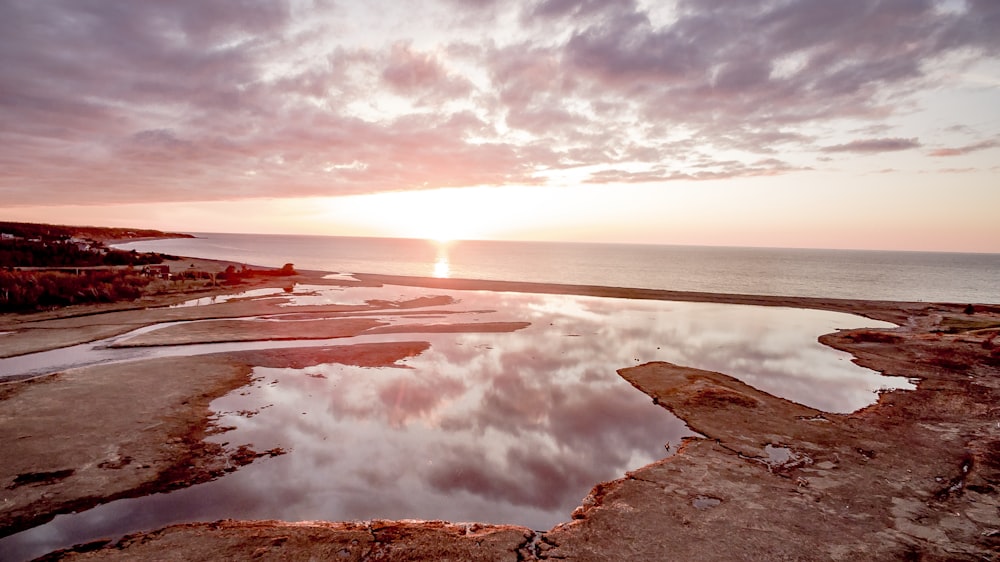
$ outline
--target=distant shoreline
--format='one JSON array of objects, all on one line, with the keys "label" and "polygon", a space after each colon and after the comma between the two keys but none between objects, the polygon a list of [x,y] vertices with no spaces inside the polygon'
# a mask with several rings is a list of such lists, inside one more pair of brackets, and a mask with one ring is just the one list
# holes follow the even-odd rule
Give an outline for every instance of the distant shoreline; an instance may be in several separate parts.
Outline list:
[{"label": "distant shoreline", "polygon": [[140,242],[161,240],[186,239],[198,238],[197,236],[188,234],[177,233],[176,235],[162,236],[134,237],[136,238],[109,239],[103,242],[107,246],[111,246],[136,242]]}]

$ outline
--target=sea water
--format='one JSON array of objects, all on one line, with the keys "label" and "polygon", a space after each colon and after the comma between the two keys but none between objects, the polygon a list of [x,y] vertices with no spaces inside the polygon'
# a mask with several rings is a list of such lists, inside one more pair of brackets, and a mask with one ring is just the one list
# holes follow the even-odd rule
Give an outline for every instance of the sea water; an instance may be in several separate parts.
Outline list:
[{"label": "sea water", "polygon": [[718,247],[544,242],[479,241],[440,242],[412,239],[277,235],[197,233],[198,238],[145,241],[118,245],[122,248],[274,266],[293,263],[297,268],[344,272],[463,278],[763,295],[967,303],[1000,303],[1000,254]]}]

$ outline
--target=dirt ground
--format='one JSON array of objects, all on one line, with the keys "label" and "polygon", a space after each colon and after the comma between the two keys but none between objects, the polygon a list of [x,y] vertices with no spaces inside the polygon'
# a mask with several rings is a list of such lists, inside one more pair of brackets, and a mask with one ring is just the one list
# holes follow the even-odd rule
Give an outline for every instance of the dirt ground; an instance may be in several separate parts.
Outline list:
[{"label": "dirt ground", "polygon": [[[237,286],[199,287],[188,291],[146,296],[137,300],[105,304],[78,305],[27,314],[5,313],[0,315],[0,334],[0,352],[0,358],[60,348],[115,336],[145,325],[175,320],[189,320],[202,318],[200,307],[174,308],[170,307],[190,300],[266,288],[284,288],[300,283],[342,285],[346,282],[324,280],[322,272],[300,272],[299,275],[284,277],[257,277]],[[222,318],[244,316],[277,311],[272,306],[261,306],[260,302],[236,300],[218,313]],[[182,263],[193,263],[199,271],[216,272],[225,268],[227,262],[186,258]],[[342,310],[353,310],[365,307],[343,307]]]},{"label": "dirt ground", "polygon": [[429,345],[420,341],[281,350],[281,352],[255,351],[192,357],[164,358],[75,369],[49,376],[0,386],[0,447],[4,452],[4,461],[0,467],[0,482],[4,486],[0,522],[4,536],[51,520],[56,514],[82,510],[123,497],[134,497],[191,485],[212,479],[265,455],[277,455],[282,451],[256,452],[248,445],[226,448],[202,440],[216,430],[209,406],[211,401],[251,382],[252,366],[301,368],[326,362],[362,366],[385,366],[424,351]]},{"label": "dirt ground", "polygon": [[[822,413],[761,392],[724,374],[656,362],[620,370],[621,376],[705,437],[687,440],[676,455],[633,471],[617,481],[599,483],[567,522],[543,533],[522,527],[411,521],[325,522],[230,521],[180,525],[49,554],[51,560],[216,560],[220,559],[487,560],[999,560],[1000,544],[1000,317],[999,307],[850,301],[726,295],[363,276],[364,283],[395,282],[454,289],[513,290],[804,307],[851,312],[900,324],[896,329],[844,331],[822,337],[823,343],[851,353],[862,367],[919,381],[916,391],[884,392],[877,404],[848,415]],[[0,447],[5,457],[0,473],[5,499],[0,515],[4,535],[39,524],[59,513],[125,497],[172,489],[213,478],[263,455],[283,453],[208,445],[202,438],[211,430],[210,400],[248,382],[251,365],[305,365],[325,362],[384,366],[421,351],[427,343],[416,342],[150,360],[139,370],[127,363],[68,371],[43,378],[0,385]],[[189,309],[153,309],[98,315],[5,319],[0,326],[20,348],[48,349],[60,342],[122,332],[144,323],[196,317]],[[260,303],[236,302],[216,315],[222,318],[245,316]],[[86,335],[22,336],[81,332]],[[72,426],[72,442],[61,436]]]}]

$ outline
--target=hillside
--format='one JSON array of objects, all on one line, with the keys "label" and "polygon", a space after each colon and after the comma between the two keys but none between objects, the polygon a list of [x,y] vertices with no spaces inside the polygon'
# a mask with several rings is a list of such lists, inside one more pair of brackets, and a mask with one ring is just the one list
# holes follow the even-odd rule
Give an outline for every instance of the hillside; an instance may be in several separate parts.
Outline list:
[{"label": "hillside", "polygon": [[65,240],[71,238],[103,243],[114,240],[125,240],[143,238],[194,238],[191,234],[171,233],[149,229],[121,228],[41,224],[34,223],[6,222],[0,221],[0,234],[4,234],[18,238],[44,240]]}]

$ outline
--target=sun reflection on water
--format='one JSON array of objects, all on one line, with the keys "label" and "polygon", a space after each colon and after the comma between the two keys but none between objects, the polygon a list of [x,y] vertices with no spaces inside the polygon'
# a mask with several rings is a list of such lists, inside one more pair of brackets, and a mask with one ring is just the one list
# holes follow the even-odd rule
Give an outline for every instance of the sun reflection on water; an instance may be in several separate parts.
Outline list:
[{"label": "sun reflection on water", "polygon": [[437,257],[433,269],[433,277],[438,278],[448,278],[450,275],[450,266],[447,248],[447,242],[443,242],[439,241]]},{"label": "sun reflection on water", "polygon": [[447,257],[439,257],[434,265],[434,271],[433,276],[437,278],[448,278],[450,273],[450,266]]}]

